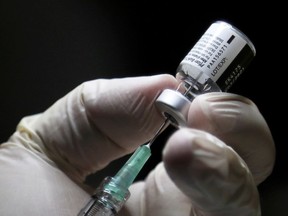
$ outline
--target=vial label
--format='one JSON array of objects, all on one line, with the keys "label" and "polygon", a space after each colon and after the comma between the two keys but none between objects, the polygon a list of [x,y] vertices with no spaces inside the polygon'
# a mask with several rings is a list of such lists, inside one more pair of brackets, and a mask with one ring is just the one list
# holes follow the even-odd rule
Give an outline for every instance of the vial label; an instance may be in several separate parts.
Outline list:
[{"label": "vial label", "polygon": [[[252,44],[241,32],[225,22],[215,22],[210,26],[182,61],[180,64],[187,64],[192,66],[196,70],[192,71],[188,71],[188,74],[194,78],[195,73],[202,72],[206,74],[206,75],[220,86],[222,90],[227,91],[234,82],[244,70],[256,53]],[[197,82],[204,83],[206,78],[203,76]]]}]

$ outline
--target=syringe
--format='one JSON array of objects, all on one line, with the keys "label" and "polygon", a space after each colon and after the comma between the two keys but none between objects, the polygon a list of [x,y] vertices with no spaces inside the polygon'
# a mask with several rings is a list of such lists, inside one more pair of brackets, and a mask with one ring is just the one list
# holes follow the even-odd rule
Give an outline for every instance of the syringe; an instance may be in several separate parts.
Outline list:
[{"label": "syringe", "polygon": [[151,151],[150,147],[157,137],[162,131],[169,123],[168,117],[160,127],[152,139],[148,143],[141,146],[137,148],[133,154],[124,165],[118,172],[114,177],[107,177],[102,181],[101,185],[97,188],[95,193],[87,204],[78,214],[78,216],[112,216],[116,215],[130,196],[129,188],[144,165],[151,155]]}]

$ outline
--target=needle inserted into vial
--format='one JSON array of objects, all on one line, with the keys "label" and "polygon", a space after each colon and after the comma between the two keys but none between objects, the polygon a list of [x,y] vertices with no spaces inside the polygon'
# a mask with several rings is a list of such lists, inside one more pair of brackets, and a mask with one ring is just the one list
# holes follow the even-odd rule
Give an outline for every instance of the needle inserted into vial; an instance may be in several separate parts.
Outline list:
[{"label": "needle inserted into vial", "polygon": [[176,127],[185,126],[187,122],[188,111],[191,103],[195,97],[201,94],[218,91],[227,91],[246,68],[255,56],[256,52],[254,46],[250,40],[240,31],[226,22],[218,21],[211,25],[178,66],[176,78],[181,82],[176,90],[166,89],[157,97],[155,104],[165,117],[166,119],[149,143],[143,145],[138,148],[114,177],[106,177],[98,188],[90,201],[80,212],[77,216],[114,216],[122,207],[131,194],[128,189],[133,182],[144,165],[151,155],[151,145],[166,126],[170,123]]},{"label": "needle inserted into vial", "polygon": [[135,179],[144,165],[151,155],[151,151],[150,147],[155,140],[163,130],[169,123],[167,118],[160,127],[153,137],[148,143],[141,146],[137,148],[133,154],[124,165],[117,173],[114,177],[106,177],[101,184],[97,189],[95,194],[92,197],[86,206],[79,212],[78,216],[113,216],[118,212],[129,197],[130,193],[128,189]]}]

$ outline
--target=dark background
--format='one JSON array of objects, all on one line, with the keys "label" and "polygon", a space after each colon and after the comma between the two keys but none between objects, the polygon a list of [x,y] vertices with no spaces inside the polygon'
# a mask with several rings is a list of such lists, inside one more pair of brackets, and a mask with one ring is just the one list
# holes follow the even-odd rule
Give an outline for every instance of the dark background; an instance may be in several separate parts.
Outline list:
[{"label": "dark background", "polygon": [[[215,20],[226,20],[244,32],[253,42],[257,51],[256,57],[249,67],[229,91],[246,96],[255,102],[266,119],[271,129],[277,149],[277,161],[272,175],[263,183],[259,187],[263,211],[263,216],[281,216],[287,215],[288,203],[286,195],[288,191],[287,164],[287,151],[285,135],[287,118],[285,106],[286,100],[286,82],[284,78],[287,68],[284,52],[285,40],[283,27],[284,19],[279,11],[280,5],[275,9],[272,4],[253,8],[249,3],[241,2],[208,2],[193,2],[179,1],[168,3],[156,2],[152,3],[146,2],[91,1],[59,0],[0,0],[0,97],[1,101],[0,116],[1,122],[0,141],[4,142],[13,132],[20,119],[24,116],[44,111],[48,106],[83,82],[91,79],[146,75],[152,75],[162,73],[169,73],[174,75],[178,64],[208,27]],[[163,143],[169,134],[169,130],[156,141]],[[147,166],[152,168],[154,161],[150,161]]]}]

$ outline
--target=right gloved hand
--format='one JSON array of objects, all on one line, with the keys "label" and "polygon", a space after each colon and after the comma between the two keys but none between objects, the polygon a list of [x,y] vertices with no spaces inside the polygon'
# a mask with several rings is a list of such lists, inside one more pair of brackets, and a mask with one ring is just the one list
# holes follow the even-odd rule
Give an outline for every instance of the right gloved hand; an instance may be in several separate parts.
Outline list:
[{"label": "right gloved hand", "polygon": [[275,154],[274,143],[269,129],[263,117],[253,102],[248,99],[238,95],[227,93],[209,93],[197,97],[190,106],[188,121],[188,128],[182,128],[170,137],[163,153],[163,160],[144,182],[135,184],[131,189],[134,199],[127,200],[129,212],[133,209],[133,215],[158,215],[209,216],[229,216],[233,215],[246,216],[261,215],[260,202],[256,185],[263,181],[271,172],[274,166]]}]

